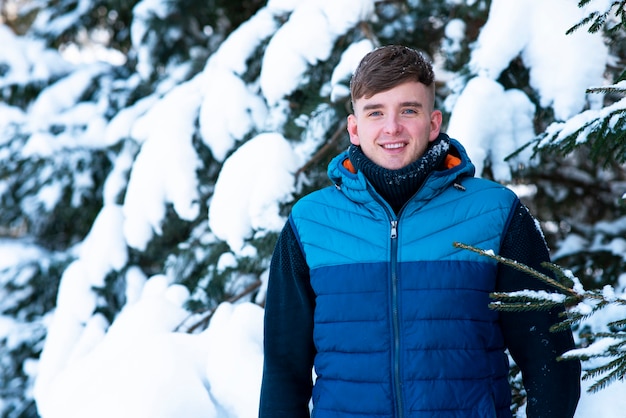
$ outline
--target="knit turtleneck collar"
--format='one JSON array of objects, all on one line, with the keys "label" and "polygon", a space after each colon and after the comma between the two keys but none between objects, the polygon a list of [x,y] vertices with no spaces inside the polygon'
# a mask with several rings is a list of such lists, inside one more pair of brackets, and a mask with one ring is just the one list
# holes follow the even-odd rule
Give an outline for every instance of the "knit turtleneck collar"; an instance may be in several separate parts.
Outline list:
[{"label": "knit turtleneck collar", "polygon": [[397,214],[405,203],[415,194],[429,174],[440,166],[444,160],[450,147],[449,137],[441,133],[438,138],[430,144],[423,156],[407,166],[397,170],[386,169],[374,163],[364,154],[360,146],[351,145],[349,149],[349,158],[355,168],[363,173],[377,191],[392,207]]}]

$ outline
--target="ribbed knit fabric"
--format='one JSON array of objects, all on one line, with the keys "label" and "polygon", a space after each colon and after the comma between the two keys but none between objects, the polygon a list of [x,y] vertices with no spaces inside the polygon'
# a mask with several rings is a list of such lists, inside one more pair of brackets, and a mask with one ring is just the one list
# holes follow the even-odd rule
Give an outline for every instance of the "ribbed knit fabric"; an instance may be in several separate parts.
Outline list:
[{"label": "ribbed knit fabric", "polygon": [[397,214],[404,204],[414,195],[431,172],[441,166],[450,148],[449,136],[441,133],[438,138],[430,144],[423,156],[410,165],[397,170],[390,170],[376,164],[364,154],[360,146],[351,145],[349,149],[350,160],[355,168],[363,173],[381,196],[389,203]]}]

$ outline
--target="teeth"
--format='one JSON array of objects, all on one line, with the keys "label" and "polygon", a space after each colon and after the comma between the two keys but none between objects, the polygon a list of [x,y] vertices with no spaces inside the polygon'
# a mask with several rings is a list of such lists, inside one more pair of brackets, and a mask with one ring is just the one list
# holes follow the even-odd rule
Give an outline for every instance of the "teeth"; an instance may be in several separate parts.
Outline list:
[{"label": "teeth", "polygon": [[393,149],[400,148],[406,146],[402,143],[395,143],[391,144],[385,144],[382,146],[386,149]]}]

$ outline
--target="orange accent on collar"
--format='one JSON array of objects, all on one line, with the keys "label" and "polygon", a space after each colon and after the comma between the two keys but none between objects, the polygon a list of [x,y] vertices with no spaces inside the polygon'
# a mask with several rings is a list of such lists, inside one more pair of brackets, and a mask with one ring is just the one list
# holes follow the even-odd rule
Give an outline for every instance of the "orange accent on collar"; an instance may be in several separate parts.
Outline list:
[{"label": "orange accent on collar", "polygon": [[342,165],[349,171],[354,174],[356,174],[357,171],[348,157],[343,161]]},{"label": "orange accent on collar", "polygon": [[444,161],[444,166],[446,169],[450,169],[455,167],[459,165],[461,163],[461,159],[453,155],[449,154],[448,153]]},{"label": "orange accent on collar", "polygon": [[[447,154],[443,164],[446,169],[450,169],[460,165],[461,159],[451,154]],[[354,174],[356,174],[357,171],[353,165],[349,158],[346,158],[342,164],[347,170]]]}]

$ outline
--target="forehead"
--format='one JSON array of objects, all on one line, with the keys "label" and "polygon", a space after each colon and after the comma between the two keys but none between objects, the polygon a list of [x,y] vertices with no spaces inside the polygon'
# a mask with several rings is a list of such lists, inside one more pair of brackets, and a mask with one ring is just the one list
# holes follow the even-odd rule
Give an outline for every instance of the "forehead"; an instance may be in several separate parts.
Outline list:
[{"label": "forehead", "polygon": [[355,110],[376,107],[412,105],[423,106],[428,106],[432,100],[428,87],[418,82],[413,81],[403,83],[387,90],[376,93],[372,96],[359,98],[355,100]]}]

